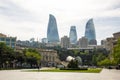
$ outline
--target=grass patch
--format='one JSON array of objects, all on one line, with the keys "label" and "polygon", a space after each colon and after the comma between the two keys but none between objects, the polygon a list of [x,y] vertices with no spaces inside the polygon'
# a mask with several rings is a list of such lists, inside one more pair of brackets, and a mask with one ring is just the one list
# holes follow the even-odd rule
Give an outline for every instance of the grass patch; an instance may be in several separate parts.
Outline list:
[{"label": "grass patch", "polygon": [[99,73],[103,70],[100,68],[88,68],[88,70],[66,70],[54,69],[42,70],[27,70],[27,72],[74,72],[87,73]]}]

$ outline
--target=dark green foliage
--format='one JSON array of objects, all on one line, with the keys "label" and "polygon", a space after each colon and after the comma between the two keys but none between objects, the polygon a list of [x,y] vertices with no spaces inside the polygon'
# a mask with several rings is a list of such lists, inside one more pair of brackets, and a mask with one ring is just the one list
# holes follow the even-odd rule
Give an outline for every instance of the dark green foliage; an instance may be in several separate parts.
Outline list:
[{"label": "dark green foliage", "polygon": [[[103,58],[103,56],[101,56],[99,57],[101,60],[97,62],[99,66],[100,65],[100,66],[106,66],[107,67],[107,66],[114,66],[120,64],[120,39],[119,38],[115,46],[114,46],[113,51],[112,51],[113,53],[109,55],[108,57],[105,57]],[[111,56],[109,57],[109,56]],[[111,58],[110,58],[111,57]]]},{"label": "dark green foliage", "polygon": [[12,62],[14,59],[14,50],[11,48],[5,45],[7,44],[4,43],[0,43],[0,68],[4,67],[11,66]]},{"label": "dark green foliage", "polygon": [[27,67],[30,63],[31,67],[34,65],[34,66],[38,66],[40,63],[41,56],[39,52],[37,50],[33,49],[25,49],[24,51],[20,50],[21,51],[15,51],[11,48],[5,45],[7,44],[3,43],[0,43],[0,69],[3,68],[5,69],[10,68],[19,68],[26,67],[22,64],[26,64]]},{"label": "dark green foliage", "polygon": [[103,66],[107,67],[110,66],[114,66],[116,64],[114,60],[111,60],[107,58],[99,62],[98,63],[99,66]]},{"label": "dark green foliage", "polygon": [[70,68],[78,68],[78,61],[76,60],[71,60],[68,65],[67,67]]},{"label": "dark green foliage", "polygon": [[82,65],[95,65],[96,67],[97,63],[97,62],[101,61],[108,57],[109,55],[109,51],[108,51],[105,49],[100,49],[88,50],[90,51],[86,50],[68,50],[63,48],[57,47],[53,47],[55,48],[51,48],[57,51],[59,58],[61,61],[66,61],[67,56],[71,56],[75,57],[80,56],[82,60]]},{"label": "dark green foliage", "polygon": [[39,65],[40,64],[40,60],[41,56],[40,54],[37,50],[33,49],[27,49],[23,52],[25,52],[26,60],[26,62],[30,64],[32,68],[32,65]]},{"label": "dark green foliage", "polygon": [[92,61],[92,65],[97,66],[100,64],[98,63],[105,59],[108,58],[109,54],[109,53],[110,52],[105,49],[95,49],[93,50]]},{"label": "dark green foliage", "polygon": [[26,61],[26,57],[24,53],[21,51],[15,51],[14,58],[15,56],[16,63],[20,63],[19,67],[22,67],[22,64]]},{"label": "dark green foliage", "polygon": [[66,50],[62,49],[64,50],[58,51],[58,54],[61,61],[65,61],[68,55],[69,56],[74,56],[74,54],[75,56],[74,51],[70,50]]},{"label": "dark green foliage", "polygon": [[118,39],[117,44],[114,46],[112,56],[114,60],[117,64],[120,64],[120,39]]}]

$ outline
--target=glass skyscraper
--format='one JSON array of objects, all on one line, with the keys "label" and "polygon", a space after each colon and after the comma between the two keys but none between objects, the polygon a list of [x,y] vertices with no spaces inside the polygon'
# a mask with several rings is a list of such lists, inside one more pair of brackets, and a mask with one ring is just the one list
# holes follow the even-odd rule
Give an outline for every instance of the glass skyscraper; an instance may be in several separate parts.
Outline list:
[{"label": "glass skyscraper", "polygon": [[47,35],[48,43],[59,42],[59,37],[58,33],[57,24],[56,20],[54,16],[50,14],[49,17],[48,27],[47,31]]},{"label": "glass skyscraper", "polygon": [[94,26],[93,19],[89,19],[87,23],[86,23],[85,36],[87,39],[88,37],[89,45],[97,45],[96,36],[95,30]]},{"label": "glass skyscraper", "polygon": [[70,39],[70,43],[74,44],[77,43],[77,37],[76,26],[71,26],[69,35]]}]

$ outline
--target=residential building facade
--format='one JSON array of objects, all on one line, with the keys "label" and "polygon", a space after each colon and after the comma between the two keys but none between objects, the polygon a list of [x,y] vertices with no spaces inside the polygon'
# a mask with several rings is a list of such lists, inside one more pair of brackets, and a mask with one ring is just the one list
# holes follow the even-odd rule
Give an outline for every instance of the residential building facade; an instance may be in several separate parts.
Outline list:
[{"label": "residential building facade", "polygon": [[14,37],[11,37],[10,35],[10,37],[5,35],[5,34],[0,33],[0,42],[2,42],[6,44],[8,46],[12,48],[15,48],[16,46],[16,39],[18,38]]},{"label": "residential building facade", "polygon": [[82,48],[87,48],[88,46],[88,39],[85,37],[83,37],[79,39],[79,47]]},{"label": "residential building facade", "polygon": [[59,59],[57,53],[57,51],[53,50],[41,49],[43,50],[39,50],[39,51],[41,55],[41,66],[46,67],[53,67],[57,65],[58,62],[59,64]]},{"label": "residential building facade", "polygon": [[70,38],[69,38],[66,36],[65,36],[61,38],[61,48],[69,48],[70,46]]}]

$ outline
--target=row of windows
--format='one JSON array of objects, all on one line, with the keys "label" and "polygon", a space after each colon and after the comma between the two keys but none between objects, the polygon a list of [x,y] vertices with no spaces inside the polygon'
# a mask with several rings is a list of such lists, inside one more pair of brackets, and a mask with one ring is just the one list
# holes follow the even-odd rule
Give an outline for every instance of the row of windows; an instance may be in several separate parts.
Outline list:
[{"label": "row of windows", "polygon": [[15,45],[15,43],[12,43],[6,42],[6,45]]},{"label": "row of windows", "polygon": [[1,36],[0,41],[1,41],[11,42],[9,41],[14,42],[16,41],[16,38],[6,38],[2,37]]},{"label": "row of windows", "polygon": [[43,61],[55,61],[56,57],[47,56],[43,56]]},{"label": "row of windows", "polygon": [[16,42],[16,38],[12,38],[0,37],[0,42],[5,42],[7,46],[11,46],[9,47],[15,48]]}]

